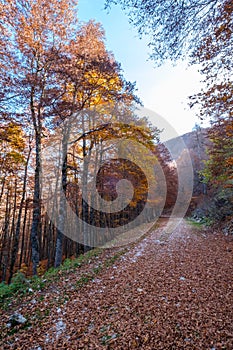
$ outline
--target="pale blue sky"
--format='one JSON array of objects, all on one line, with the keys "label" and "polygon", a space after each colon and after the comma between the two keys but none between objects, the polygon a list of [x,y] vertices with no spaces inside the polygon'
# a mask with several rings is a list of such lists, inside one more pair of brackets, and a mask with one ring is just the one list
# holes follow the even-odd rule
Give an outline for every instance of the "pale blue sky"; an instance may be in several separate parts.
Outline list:
[{"label": "pale blue sky", "polygon": [[[122,66],[125,78],[131,81],[136,81],[138,90],[137,94],[141,99],[145,107],[161,115],[180,135],[187,132],[191,131],[195,123],[199,121],[195,115],[194,111],[189,110],[187,97],[200,90],[200,77],[195,67],[191,67],[187,68],[187,63],[180,63],[174,67],[170,64],[165,64],[161,67],[155,69],[153,61],[148,60],[149,54],[149,49],[147,46],[147,37],[141,40],[138,38],[136,29],[131,27],[129,23],[126,14],[122,12],[119,6],[114,6],[108,14],[104,7],[104,0],[79,0],[79,21],[87,21],[90,19],[94,19],[102,24],[106,34],[106,45],[108,50],[112,51],[116,59]],[[150,120],[156,125],[156,116]]]}]

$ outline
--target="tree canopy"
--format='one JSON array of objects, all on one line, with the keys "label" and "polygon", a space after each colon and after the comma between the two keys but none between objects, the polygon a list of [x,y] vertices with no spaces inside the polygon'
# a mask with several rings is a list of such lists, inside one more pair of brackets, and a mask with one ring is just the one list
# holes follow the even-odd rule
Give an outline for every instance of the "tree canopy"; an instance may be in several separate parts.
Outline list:
[{"label": "tree canopy", "polygon": [[206,174],[206,178],[216,185],[230,186],[233,187],[232,178],[233,180],[233,156],[232,152],[233,148],[232,140],[233,134],[233,84],[232,75],[233,65],[232,61],[233,43],[233,6],[231,1],[225,0],[219,8],[218,14],[212,19],[209,14],[205,22],[213,21],[213,31],[206,36],[201,44],[197,47],[192,56],[193,60],[201,65],[201,73],[203,77],[203,89],[197,95],[193,96],[191,104],[196,103],[200,106],[200,118],[209,118],[211,125],[209,132],[209,136],[212,141],[212,146],[208,151],[210,159],[207,163]]},{"label": "tree canopy", "polygon": [[204,181],[209,184],[214,196],[223,190],[225,198],[230,204],[230,210],[221,217],[230,216],[232,219],[232,208],[233,196],[232,192],[233,184],[233,87],[232,73],[233,67],[232,61],[233,43],[233,5],[232,0],[178,0],[173,1],[163,0],[106,0],[106,9],[115,4],[120,4],[123,10],[128,14],[130,21],[138,30],[140,36],[146,35],[149,40],[149,45],[152,50],[151,57],[158,65],[169,59],[175,61],[181,58],[187,58],[190,64],[198,64],[203,83],[201,91],[197,94],[190,97],[190,107],[197,104],[199,108],[198,113],[201,120],[208,119],[210,123],[210,127],[208,131],[208,137],[211,142],[208,147],[208,160],[203,171]]},{"label": "tree canopy", "polygon": [[212,31],[213,21],[206,21],[207,18],[214,18],[219,10],[219,6],[221,5],[221,1],[217,0],[178,0],[180,1],[160,0],[106,0],[106,8],[108,8],[113,4],[120,4],[123,10],[128,14],[130,21],[138,30],[140,36],[147,35],[152,52],[151,56],[158,64],[167,59],[175,60],[185,56],[200,44],[205,36]]},{"label": "tree canopy", "polygon": [[[74,241],[63,234],[65,224],[73,233],[73,228],[66,205],[67,197],[76,215],[89,223],[94,221],[101,226],[108,216],[104,213],[97,213],[94,219],[90,206],[85,205],[81,198],[87,198],[94,205],[95,199],[92,194],[94,187],[91,181],[98,173],[98,169],[108,156],[118,155],[116,146],[111,145],[111,138],[120,139],[125,137],[154,148],[154,139],[158,140],[159,131],[151,126],[146,118],[138,118],[135,112],[138,99],[135,94],[135,84],[125,80],[120,66],[105,45],[105,34],[101,24],[91,21],[84,23],[78,22],[77,11],[77,2],[72,0],[52,0],[48,2],[44,0],[0,0],[0,115],[1,119],[0,132],[0,261],[0,279],[10,281],[15,271],[25,264],[27,272],[35,274],[40,272],[40,260],[46,260],[47,268],[52,265],[59,266],[65,256],[77,255],[93,246],[87,241]],[[65,197],[52,197],[51,183],[43,178],[46,163],[51,174],[51,163],[55,158],[55,193],[65,193]],[[61,147],[58,152],[49,153],[45,162],[47,145],[55,139],[59,128],[61,135]],[[139,203],[137,207],[139,210],[145,196],[138,186],[139,190],[135,191],[135,197]],[[68,142],[73,126],[77,140],[71,148]],[[81,227],[75,226],[81,235],[88,237],[88,232]],[[123,210],[119,215],[119,222],[126,220],[127,213]],[[60,153],[63,165],[59,169],[56,157]],[[130,179],[135,175],[138,168],[134,167]],[[134,183],[140,182],[140,176],[136,176]],[[128,207],[130,215],[136,211]],[[113,171],[110,176],[118,178]],[[46,193],[49,198],[46,203]],[[115,170],[119,168],[116,163]]]}]

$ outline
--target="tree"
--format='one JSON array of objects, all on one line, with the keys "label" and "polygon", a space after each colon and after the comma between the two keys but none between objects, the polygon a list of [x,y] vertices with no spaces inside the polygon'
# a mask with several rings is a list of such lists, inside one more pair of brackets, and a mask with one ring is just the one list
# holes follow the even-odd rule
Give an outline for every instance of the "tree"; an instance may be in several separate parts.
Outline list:
[{"label": "tree", "polygon": [[[120,121],[121,116],[117,114],[109,115],[109,121],[107,122],[108,115],[100,113],[108,110],[101,105],[96,107],[96,118],[92,122],[92,128],[73,142],[72,152],[69,152],[68,166],[69,172],[69,180],[68,187],[73,191],[68,194],[68,199],[71,204],[73,209],[86,225],[84,223],[81,233],[85,232],[84,241],[86,245],[93,246],[97,244],[103,244],[109,240],[125,226],[133,221],[139,216],[147,202],[147,194],[148,190],[147,179],[150,180],[150,188],[152,181],[149,177],[154,177],[154,163],[158,161],[153,154],[154,148],[154,139],[158,137],[159,131],[151,127],[144,117],[141,121],[131,112],[131,120],[128,119],[126,124]],[[133,187],[133,198],[128,202],[129,197],[125,196],[127,193],[125,186],[121,195],[117,196],[116,184],[123,179],[128,179],[131,183]],[[100,196],[105,199],[108,203],[103,205],[96,194],[96,189]],[[105,233],[98,235],[98,228],[104,229]],[[85,138],[85,153],[83,153],[83,138]],[[77,209],[77,202],[82,204]],[[147,220],[146,215],[143,219]],[[118,201],[114,202],[117,197]]]},{"label": "tree", "polygon": [[206,18],[214,16],[218,10],[218,6],[222,3],[218,0],[192,0],[188,1],[182,0],[178,1],[162,0],[106,0],[106,8],[109,8],[111,4],[120,4],[123,10],[127,12],[131,23],[137,28],[140,36],[146,35],[149,39],[149,45],[152,49],[152,53],[151,57],[156,61],[161,63],[167,59],[175,60],[190,54],[202,41],[203,37],[212,32],[213,22],[211,21],[207,23]]},{"label": "tree", "polygon": [[233,49],[233,7],[231,1],[225,0],[219,7],[217,12],[214,18],[207,17],[206,21],[213,21],[213,30],[209,35],[204,38],[203,42],[193,53],[193,63],[198,62],[201,66],[201,72],[204,78],[204,87],[200,93],[192,97],[192,104],[197,103],[200,107],[200,114],[201,118],[209,118],[211,125],[208,134],[209,139],[213,142],[208,151],[209,159],[206,164],[206,168],[204,172],[206,181],[210,181],[213,185],[222,186],[233,187],[233,115],[233,82],[232,77],[233,63],[231,58]]},{"label": "tree", "polygon": [[33,125],[34,129],[36,156],[34,188],[33,211],[33,217],[31,231],[33,270],[36,273],[39,257],[38,237],[40,229],[41,211],[41,207],[40,203],[41,199],[40,179],[41,165],[41,152],[43,133],[47,120],[54,116],[54,103],[61,93],[56,86],[56,79],[51,69],[55,62],[55,58],[57,54],[67,43],[73,35],[73,28],[75,13],[74,2],[62,0],[58,2],[54,0],[48,2],[41,0],[35,2],[31,0],[15,0],[13,1],[1,1],[1,22],[3,29],[1,40],[6,50],[1,55],[1,62],[0,66],[1,70],[1,110],[3,114],[11,115],[14,119],[30,120]]},{"label": "tree", "polygon": [[[204,182],[209,186],[211,197],[207,203],[206,214],[213,221],[221,221],[227,219],[232,220],[233,186],[233,87],[232,72],[233,66],[232,62],[233,40],[233,10],[232,1],[225,0],[218,6],[218,10],[213,17],[207,16],[206,22],[212,22],[212,31],[208,33],[201,44],[193,51],[192,58],[192,63],[199,63],[201,67],[201,73],[203,76],[203,83],[204,87],[200,93],[191,97],[191,106],[196,103],[200,108],[200,115],[202,119],[209,118],[211,125],[207,135],[211,143],[208,149],[208,155],[209,159],[205,162],[205,167],[202,173]],[[226,232],[232,230],[232,223],[226,228]]]},{"label": "tree", "polygon": [[[2,119],[6,121],[10,119],[18,122],[28,135],[30,124],[33,129],[32,156],[30,162],[29,169],[35,168],[33,191],[33,207],[31,207],[31,198],[24,198],[26,182],[17,182],[22,188],[23,197],[19,205],[20,211],[17,219],[20,224],[24,209],[22,234],[19,238],[19,226],[15,232],[15,247],[10,269],[12,274],[19,244],[26,244],[24,256],[28,263],[30,259],[30,252],[28,248],[28,230],[31,226],[31,238],[33,273],[36,274],[39,261],[44,254],[48,240],[47,233],[52,241],[57,241],[57,248],[51,247],[51,241],[47,247],[47,253],[56,253],[56,265],[60,264],[63,245],[63,238],[55,229],[53,224],[47,221],[41,201],[41,173],[42,165],[41,160],[43,145],[50,134],[54,132],[58,124],[63,128],[63,144],[62,153],[66,154],[69,131],[65,122],[67,118],[76,117],[80,126],[80,133],[83,134],[91,125],[95,126],[96,120],[84,120],[81,111],[85,108],[101,105],[107,102],[125,101],[129,104],[136,99],[134,95],[134,85],[125,81],[121,74],[120,66],[116,63],[114,57],[106,50],[104,40],[104,32],[101,26],[92,21],[85,25],[77,25],[77,9],[75,1],[47,1],[20,0],[8,1],[1,0],[0,5],[0,40],[1,44],[0,59],[0,111]],[[6,202],[6,212],[13,213],[11,199],[13,192],[9,187]],[[57,206],[62,214],[59,219],[64,225],[65,211],[62,207],[62,203],[53,203],[54,211]],[[63,187],[66,188],[67,165],[64,161],[62,171]],[[89,146],[83,141],[83,151],[87,151]],[[10,227],[7,223],[11,216],[7,215],[6,230]],[[27,176],[28,161],[23,175]],[[4,190],[4,180],[1,184],[1,194]]]},{"label": "tree", "polygon": [[[126,101],[131,103],[137,99],[134,93],[134,85],[126,81],[121,74],[121,70],[119,65],[114,58],[106,49],[104,41],[104,32],[101,26],[97,23],[91,21],[79,28],[75,38],[66,49],[58,58],[59,64],[55,69],[58,74],[60,83],[64,90],[63,96],[57,107],[57,120],[64,121],[66,117],[77,120],[77,129],[82,136],[82,153],[83,161],[82,184],[83,197],[86,198],[87,181],[88,175],[89,161],[94,143],[88,143],[84,133],[91,129],[95,129],[97,125],[104,122],[103,118],[98,118],[102,113],[96,113],[96,107],[101,105],[103,110],[105,105],[120,102],[126,103]],[[66,221],[66,207],[64,197],[60,197],[59,223],[59,227],[56,246],[57,245],[55,261],[55,266],[59,266],[62,260],[62,246],[63,236],[62,232]],[[63,135],[62,150],[63,158],[62,179],[64,192],[67,185],[67,146],[70,131],[69,119],[67,124],[65,121],[61,126]],[[84,221],[88,220],[88,210],[83,202],[82,208]],[[93,116],[90,112],[85,114],[85,109],[93,110]],[[107,113],[104,117],[108,119],[112,117]],[[88,236],[86,232],[83,232],[84,236]]]},{"label": "tree", "polygon": [[174,206],[176,202],[178,191],[178,178],[177,169],[174,165],[170,154],[164,144],[160,143],[159,143],[155,150],[156,157],[158,158],[160,166],[162,167],[165,178],[167,190],[166,200],[164,206],[164,211],[171,211],[171,210]]},{"label": "tree", "polygon": [[22,193],[21,199],[19,203],[18,217],[15,229],[15,233],[13,239],[12,250],[10,266],[9,271],[9,277],[8,281],[10,282],[12,278],[14,271],[15,264],[17,260],[17,256],[19,247],[20,231],[21,227],[21,223],[23,212],[23,208],[25,204],[26,194],[28,175],[28,170],[31,152],[32,149],[30,139],[28,145],[28,150],[24,168],[23,180]]},{"label": "tree", "polygon": [[231,0],[220,1],[216,0],[167,1],[153,0],[106,0],[106,7],[119,3],[128,14],[131,22],[138,28],[139,34],[148,36],[152,50],[152,57],[157,63],[161,63],[168,59],[175,60],[181,58],[188,57],[191,64],[198,63],[201,67],[200,71],[203,76],[204,87],[200,93],[191,97],[191,108],[196,102],[200,108],[200,119],[209,118],[211,126],[208,137],[213,142],[208,152],[210,158],[203,173],[205,179],[218,186],[231,187],[233,170],[232,139],[233,119],[232,103],[233,99],[232,62],[233,42],[232,38],[233,18],[233,8]]},{"label": "tree", "polygon": [[16,256],[18,248],[15,238],[15,232],[16,228],[15,223],[17,219],[21,182],[21,178],[23,174],[23,169],[25,165],[26,146],[26,142],[23,131],[21,126],[11,121],[6,121],[1,125],[0,132],[0,208],[0,225],[1,229],[0,234],[0,253],[1,271],[2,279],[5,280],[7,276],[7,271],[8,267]]}]

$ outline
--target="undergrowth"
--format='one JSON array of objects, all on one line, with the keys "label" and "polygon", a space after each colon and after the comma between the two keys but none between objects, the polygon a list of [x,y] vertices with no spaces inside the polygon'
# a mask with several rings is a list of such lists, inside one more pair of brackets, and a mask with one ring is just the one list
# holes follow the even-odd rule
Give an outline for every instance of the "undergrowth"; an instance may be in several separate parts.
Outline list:
[{"label": "undergrowth", "polygon": [[202,229],[204,228],[202,227],[208,227],[212,225],[213,223],[213,222],[210,218],[206,217],[201,218],[203,219],[198,219],[194,218],[190,217],[192,218],[187,218],[186,221],[191,225],[197,228]]},{"label": "undergrowth", "polygon": [[[59,268],[52,267],[46,272],[39,276],[34,276],[30,278],[26,277],[25,273],[21,271],[15,273],[10,284],[0,283],[0,308],[7,310],[13,300],[17,302],[22,296],[33,293],[35,291],[41,291],[62,277],[70,273],[74,272],[82,266],[91,262],[94,258],[99,256],[103,252],[103,248],[95,248],[79,256],[75,259],[66,259]],[[106,259],[99,265],[87,273],[81,273],[75,287],[79,288],[95,278],[101,271],[113,265],[120,256],[126,253],[127,249],[124,248]],[[157,224],[138,239],[132,245],[138,243],[142,240],[153,230],[157,228]]]},{"label": "undergrowth", "polygon": [[42,290],[51,283],[59,279],[68,273],[72,272],[83,265],[89,263],[91,259],[100,255],[103,249],[96,248],[87,252],[86,254],[81,255],[75,259],[66,259],[60,267],[56,268],[52,267],[42,276],[34,276],[28,279],[23,272],[19,271],[15,273],[10,284],[6,284],[5,282],[0,283],[0,308],[6,308],[9,304],[13,298],[22,297],[24,295],[32,293],[38,290]]}]

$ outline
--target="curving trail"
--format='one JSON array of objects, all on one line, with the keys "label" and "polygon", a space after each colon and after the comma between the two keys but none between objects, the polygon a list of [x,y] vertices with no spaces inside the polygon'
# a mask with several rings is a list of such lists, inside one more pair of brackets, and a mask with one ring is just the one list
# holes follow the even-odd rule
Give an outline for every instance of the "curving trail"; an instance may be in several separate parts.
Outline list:
[{"label": "curving trail", "polygon": [[[129,250],[110,266],[102,270],[94,279],[78,289],[73,288],[74,282],[77,277],[77,272],[60,280],[45,293],[41,301],[38,293],[36,299],[28,299],[20,307],[19,311],[32,319],[38,310],[47,314],[39,320],[35,317],[30,329],[23,329],[13,335],[6,336],[1,345],[1,349],[28,349],[32,350],[51,349],[149,349],[157,350],[174,349],[187,349],[208,350],[233,349],[233,332],[232,307],[233,297],[232,288],[233,238],[193,227],[183,220],[170,237],[161,238],[161,228],[154,231]],[[60,300],[57,304],[53,300]],[[3,315],[2,323],[5,324]]]}]

